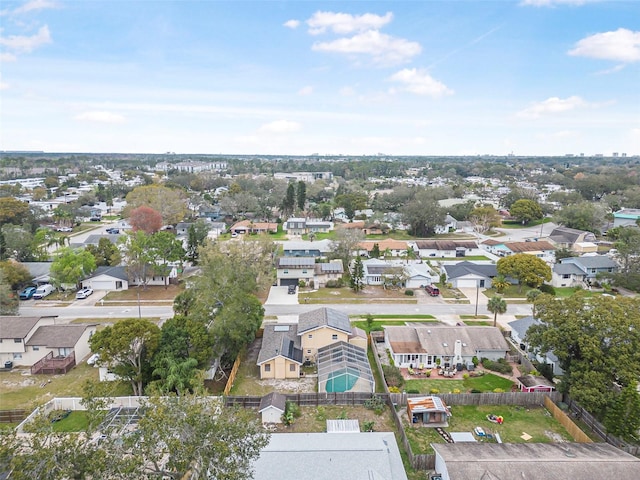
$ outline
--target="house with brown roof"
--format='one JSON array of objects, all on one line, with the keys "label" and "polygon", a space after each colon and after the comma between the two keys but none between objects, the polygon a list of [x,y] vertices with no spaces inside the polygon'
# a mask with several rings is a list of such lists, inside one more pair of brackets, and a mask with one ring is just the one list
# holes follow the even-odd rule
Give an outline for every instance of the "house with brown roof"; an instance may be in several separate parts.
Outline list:
[{"label": "house with brown roof", "polygon": [[363,255],[370,256],[373,249],[374,249],[377,244],[381,255],[387,250],[391,256],[397,257],[406,255],[407,250],[411,248],[407,242],[388,238],[380,241],[374,240],[368,240],[359,243],[358,247],[359,249],[357,253],[359,255]]},{"label": "house with brown roof", "polygon": [[583,251],[585,242],[595,244],[596,240],[597,240],[595,234],[591,232],[561,226],[556,228],[549,234],[549,241],[554,244],[558,248],[565,248],[574,251]]},{"label": "house with brown roof", "polygon": [[271,233],[277,233],[278,224],[274,222],[254,222],[250,220],[243,220],[236,223],[230,228],[230,233],[241,234],[248,234]]},{"label": "house with brown roof", "polygon": [[459,367],[467,367],[473,364],[473,357],[490,359],[496,361],[505,357],[510,348],[500,330],[496,327],[458,327],[438,326],[428,326],[384,326],[385,345],[395,365],[401,368],[414,367],[421,365],[425,368],[435,368],[439,366],[447,369]]},{"label": "house with brown roof", "polygon": [[55,316],[47,317],[0,317],[0,361],[3,365],[7,361],[19,366],[31,367],[31,373],[64,373],[90,353],[89,340],[96,330],[96,325],[55,325]]}]

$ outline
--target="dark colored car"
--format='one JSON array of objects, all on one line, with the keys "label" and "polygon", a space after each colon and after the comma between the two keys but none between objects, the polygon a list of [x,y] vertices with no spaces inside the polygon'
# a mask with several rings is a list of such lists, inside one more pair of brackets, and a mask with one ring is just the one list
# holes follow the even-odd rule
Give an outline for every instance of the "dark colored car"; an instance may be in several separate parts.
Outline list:
[{"label": "dark colored car", "polygon": [[33,297],[34,294],[36,290],[36,287],[32,286],[31,286],[24,288],[19,294],[19,298],[22,300],[27,300]]},{"label": "dark colored car", "polygon": [[296,292],[296,286],[294,285],[289,285],[288,288],[288,294],[295,294]]},{"label": "dark colored car", "polygon": [[440,293],[439,288],[432,285],[427,285],[425,288],[426,292],[431,296],[438,296]]},{"label": "dark colored car", "polygon": [[106,231],[106,233],[111,234],[119,234],[120,232],[121,231],[117,228],[107,228]]}]

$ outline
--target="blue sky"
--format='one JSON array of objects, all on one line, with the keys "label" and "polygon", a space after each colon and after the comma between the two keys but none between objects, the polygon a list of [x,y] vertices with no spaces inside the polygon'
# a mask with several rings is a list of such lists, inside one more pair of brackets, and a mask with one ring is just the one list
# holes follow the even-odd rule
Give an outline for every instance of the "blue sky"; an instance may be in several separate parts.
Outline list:
[{"label": "blue sky", "polygon": [[25,2],[3,1],[0,8],[0,149],[60,152],[87,152],[277,154],[506,155],[610,154],[616,152],[640,155],[640,1],[557,0],[334,2],[296,1],[95,1],[33,0]]}]

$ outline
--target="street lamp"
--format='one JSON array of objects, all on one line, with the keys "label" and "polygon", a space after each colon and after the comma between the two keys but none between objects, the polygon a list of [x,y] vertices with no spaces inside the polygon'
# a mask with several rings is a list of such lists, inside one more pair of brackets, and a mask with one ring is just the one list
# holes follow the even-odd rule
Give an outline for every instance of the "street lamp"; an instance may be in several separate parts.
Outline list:
[{"label": "street lamp", "polygon": [[478,313],[478,308],[479,290],[479,282],[477,279],[476,284],[476,293],[475,312],[475,316],[477,319]]}]

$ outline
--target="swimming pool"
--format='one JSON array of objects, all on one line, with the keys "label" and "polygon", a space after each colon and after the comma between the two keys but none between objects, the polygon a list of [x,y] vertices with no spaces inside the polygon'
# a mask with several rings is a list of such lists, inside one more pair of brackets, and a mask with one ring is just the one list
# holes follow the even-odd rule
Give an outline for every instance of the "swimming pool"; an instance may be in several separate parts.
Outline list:
[{"label": "swimming pool", "polygon": [[332,372],[328,375],[325,387],[325,391],[330,393],[335,392],[345,392],[351,390],[359,378],[359,370],[354,368],[346,367]]}]

